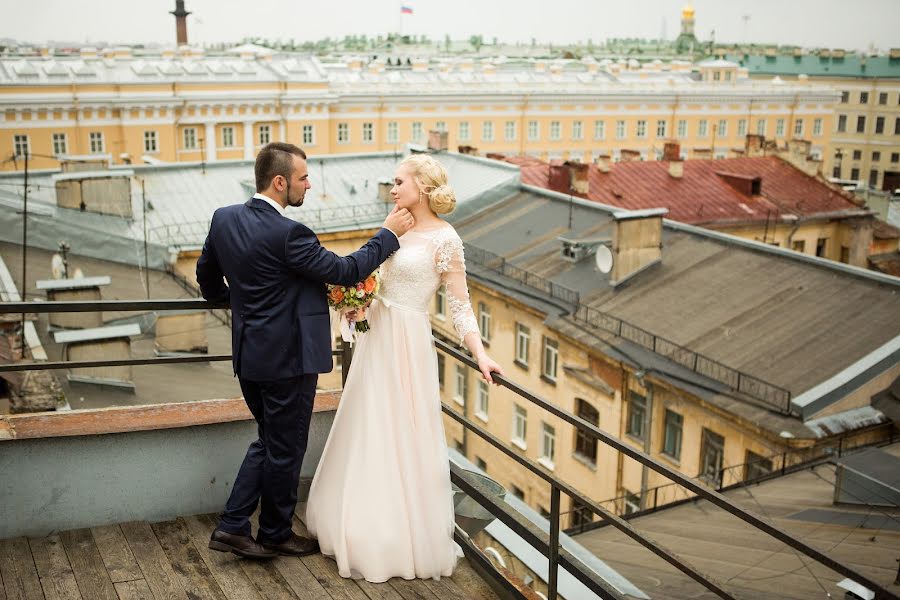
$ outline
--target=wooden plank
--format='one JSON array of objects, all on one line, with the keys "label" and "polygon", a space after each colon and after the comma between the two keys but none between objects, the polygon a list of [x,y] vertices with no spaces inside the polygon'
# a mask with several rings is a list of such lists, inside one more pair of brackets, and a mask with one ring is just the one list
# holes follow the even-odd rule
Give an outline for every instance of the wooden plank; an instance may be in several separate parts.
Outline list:
[{"label": "wooden plank", "polygon": [[387,582],[379,584],[371,583],[365,580],[356,580],[356,584],[360,587],[370,600],[403,600],[403,597]]},{"label": "wooden plank", "polygon": [[[2,571],[0,571],[0,600],[7,600],[7,598],[4,584],[3,582]],[[0,550],[0,553],[2,553],[2,550]],[[3,432],[1,431],[0,431],[1,434]]]},{"label": "wooden plank", "polygon": [[134,580],[135,581],[119,582],[114,584],[120,600],[155,600],[149,586],[144,579]]},{"label": "wooden plank", "polygon": [[44,600],[43,592],[33,558],[26,538],[21,537],[0,541],[0,575],[3,581],[7,600]]},{"label": "wooden plank", "polygon": [[118,524],[92,528],[91,531],[110,578],[113,583],[143,579],[143,574]]},{"label": "wooden plank", "polygon": [[272,563],[299,600],[316,600],[328,597],[328,594],[316,578],[302,562],[298,557],[278,556]]},{"label": "wooden plank", "polygon": [[404,600],[439,600],[439,598],[427,587],[423,581],[418,579],[411,580],[407,580],[400,578],[392,578],[389,582],[392,587],[402,596]]},{"label": "wooden plank", "polygon": [[183,520],[191,535],[191,540],[194,546],[198,551],[228,600],[262,600],[257,591],[240,566],[240,558],[232,554],[215,551],[208,548],[209,538],[216,524],[208,517],[204,516],[191,516]]},{"label": "wooden plank", "polygon": [[83,597],[93,600],[117,600],[117,595],[90,531],[86,528],[62,532],[60,536],[80,591]]},{"label": "wooden plank", "polygon": [[456,583],[447,577],[443,577],[439,580],[429,579],[423,581],[427,588],[436,596],[442,600],[471,600],[471,595],[465,594]]},{"label": "wooden plank", "polygon": [[181,585],[191,599],[208,600],[226,600],[224,594],[196,548],[191,542],[191,536],[184,523],[180,519],[153,524],[152,528],[176,574],[180,579]]},{"label": "wooden plank", "polygon": [[351,579],[346,579],[340,576],[335,562],[321,554],[315,554],[300,558],[303,563],[317,579],[320,584],[331,597],[336,600],[368,600],[367,596],[359,586]]},{"label": "wooden plank", "polygon": [[275,567],[272,560],[239,560],[240,567],[258,590],[261,596],[267,600],[297,600],[288,584]]},{"label": "wooden plank", "polygon": [[128,522],[120,526],[123,533],[151,591],[156,598],[177,599],[188,599],[162,548],[148,523],[144,522]]},{"label": "wooden plank", "polygon": [[29,543],[46,600],[81,600],[82,596],[78,588],[76,580],[61,540],[57,534],[42,538],[30,539]]},{"label": "wooden plank", "polygon": [[479,575],[466,558],[461,558],[458,562],[451,579],[459,588],[465,591],[467,598],[474,600],[499,600],[498,596],[490,586],[488,582]]}]

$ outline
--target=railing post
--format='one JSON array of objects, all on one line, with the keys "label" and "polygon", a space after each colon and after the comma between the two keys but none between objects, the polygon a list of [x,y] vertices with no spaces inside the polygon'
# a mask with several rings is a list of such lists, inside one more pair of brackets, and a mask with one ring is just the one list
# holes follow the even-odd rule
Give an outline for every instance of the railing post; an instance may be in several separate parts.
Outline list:
[{"label": "railing post", "polygon": [[346,382],[350,367],[353,352],[350,343],[342,340],[341,344],[341,371],[342,387]]},{"label": "railing post", "polygon": [[548,558],[549,562],[548,589],[547,600],[557,600],[557,594],[558,563],[559,545],[560,518],[560,490],[556,485],[551,483],[551,506],[550,529],[550,536]]},{"label": "railing post", "polygon": [[655,510],[657,507],[658,494],[659,486],[658,486],[654,488],[654,496],[653,509]]}]

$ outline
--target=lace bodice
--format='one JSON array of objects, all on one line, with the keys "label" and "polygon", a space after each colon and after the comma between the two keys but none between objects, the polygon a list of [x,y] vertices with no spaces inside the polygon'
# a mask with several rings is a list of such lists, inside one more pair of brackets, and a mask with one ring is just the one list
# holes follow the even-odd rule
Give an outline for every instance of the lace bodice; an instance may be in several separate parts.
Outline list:
[{"label": "lace bodice", "polygon": [[478,326],[470,303],[466,280],[463,244],[455,230],[450,225],[431,231],[419,232],[411,231],[400,238],[400,249],[381,266],[381,287],[379,295],[389,302],[425,312],[440,285],[445,285],[448,308],[455,328],[461,340],[469,333],[478,332]]}]

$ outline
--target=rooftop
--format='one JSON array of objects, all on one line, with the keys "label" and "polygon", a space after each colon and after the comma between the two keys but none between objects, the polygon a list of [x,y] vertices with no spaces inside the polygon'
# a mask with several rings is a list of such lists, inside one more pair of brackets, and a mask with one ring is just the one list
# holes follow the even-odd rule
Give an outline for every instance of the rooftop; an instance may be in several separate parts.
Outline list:
[{"label": "rooftop", "polygon": [[868,56],[841,53],[837,56],[830,53],[821,55],[805,54],[798,56],[779,54],[772,56],[751,54],[725,56],[730,61],[735,62],[748,69],[750,75],[780,75],[793,76],[804,74],[812,77],[882,79],[891,79],[900,78],[900,60],[889,56]]}]

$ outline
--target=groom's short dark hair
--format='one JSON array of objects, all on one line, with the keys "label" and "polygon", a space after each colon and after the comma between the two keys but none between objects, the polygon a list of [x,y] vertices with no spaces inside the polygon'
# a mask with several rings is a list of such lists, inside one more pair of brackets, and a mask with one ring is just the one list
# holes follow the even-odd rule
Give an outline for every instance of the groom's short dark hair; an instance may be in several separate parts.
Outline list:
[{"label": "groom's short dark hair", "polygon": [[279,142],[272,142],[263,147],[257,156],[255,166],[256,192],[265,191],[270,185],[275,176],[280,175],[289,180],[293,169],[293,156],[299,156],[306,161],[307,155],[302,149],[292,144]]}]

